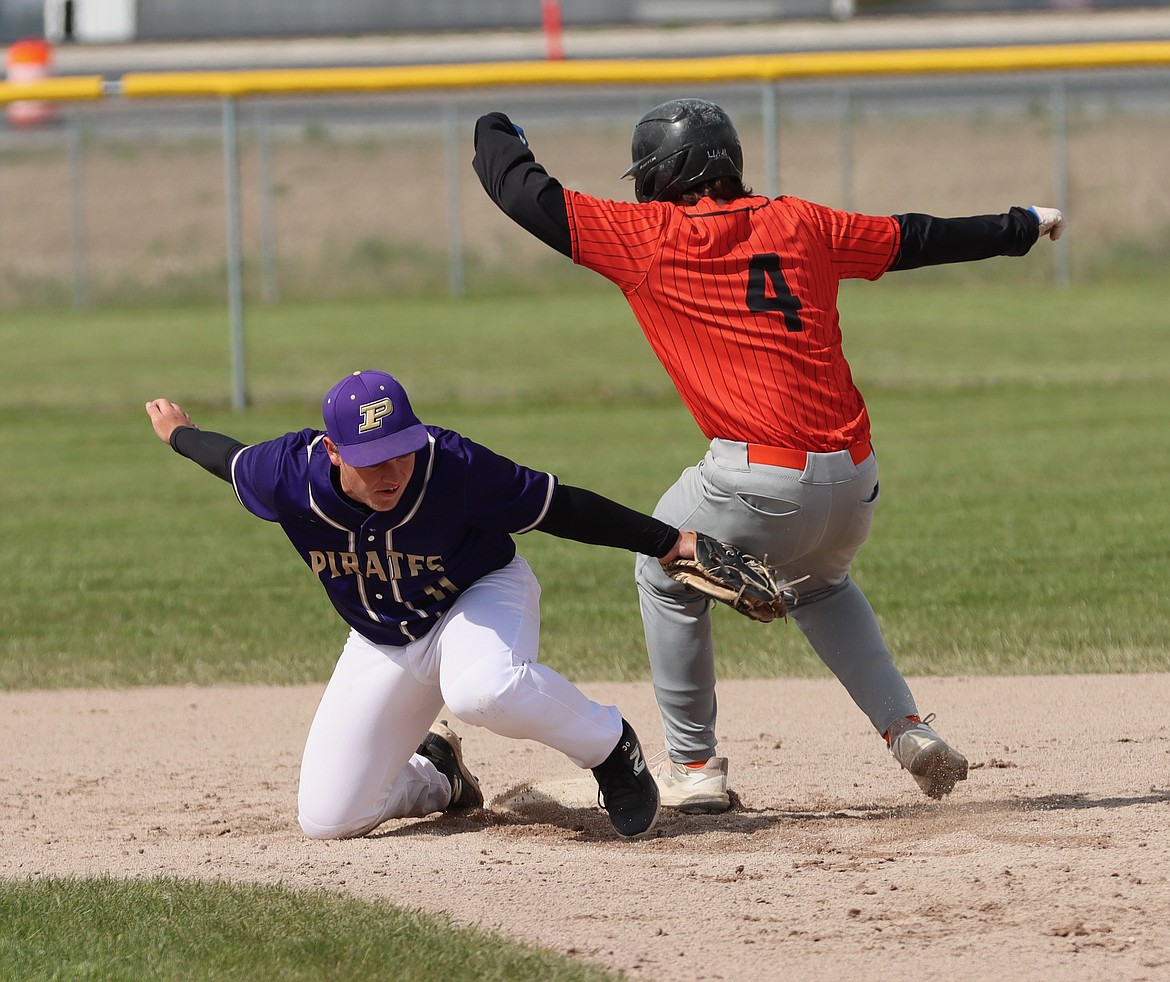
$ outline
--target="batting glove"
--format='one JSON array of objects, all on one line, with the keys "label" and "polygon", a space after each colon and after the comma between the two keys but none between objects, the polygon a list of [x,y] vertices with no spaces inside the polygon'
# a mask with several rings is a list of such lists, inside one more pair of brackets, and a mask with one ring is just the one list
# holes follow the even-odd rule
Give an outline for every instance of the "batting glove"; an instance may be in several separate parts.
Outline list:
[{"label": "batting glove", "polygon": [[513,123],[513,127],[523,146],[528,147],[529,145],[524,130],[520,125]]},{"label": "batting glove", "polygon": [[1066,221],[1063,214],[1059,209],[1036,206],[1031,206],[1030,210],[1037,216],[1039,223],[1039,229],[1038,238],[1047,235],[1054,241],[1060,239],[1066,229]]}]

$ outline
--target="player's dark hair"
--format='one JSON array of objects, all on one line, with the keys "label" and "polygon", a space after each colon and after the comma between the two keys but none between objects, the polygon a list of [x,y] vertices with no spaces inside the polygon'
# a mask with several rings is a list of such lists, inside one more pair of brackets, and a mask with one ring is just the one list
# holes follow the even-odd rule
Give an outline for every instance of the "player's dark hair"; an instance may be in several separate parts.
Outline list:
[{"label": "player's dark hair", "polygon": [[725,176],[702,184],[692,188],[680,195],[679,202],[686,204],[693,204],[703,197],[707,197],[729,201],[753,195],[752,189],[744,185],[741,179],[733,176]]},{"label": "player's dark hair", "polygon": [[739,137],[729,116],[720,106],[706,100],[685,98],[664,103],[647,112],[634,127],[631,141],[632,165],[623,176],[635,179],[635,196],[640,201],[677,201],[690,189],[721,177],[742,179],[743,159]]}]

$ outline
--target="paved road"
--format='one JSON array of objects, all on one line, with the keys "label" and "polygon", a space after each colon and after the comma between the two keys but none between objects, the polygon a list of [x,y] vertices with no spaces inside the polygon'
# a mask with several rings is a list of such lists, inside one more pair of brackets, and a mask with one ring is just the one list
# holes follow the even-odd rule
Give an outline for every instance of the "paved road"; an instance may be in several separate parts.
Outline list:
[{"label": "paved road", "polygon": [[[1170,40],[1170,9],[1105,12],[1056,12],[978,16],[908,16],[892,18],[858,18],[845,22],[794,21],[727,25],[706,24],[665,30],[634,26],[617,29],[580,28],[565,30],[562,47],[568,59],[690,57],[711,55],[831,50],[876,50],[927,47],[1057,43],[1106,40]],[[97,74],[113,77],[132,71],[309,67],[449,63],[544,59],[547,55],[546,39],[540,32],[482,32],[474,34],[375,36],[357,38],[254,40],[122,45],[62,45],[55,54],[56,75]]]}]

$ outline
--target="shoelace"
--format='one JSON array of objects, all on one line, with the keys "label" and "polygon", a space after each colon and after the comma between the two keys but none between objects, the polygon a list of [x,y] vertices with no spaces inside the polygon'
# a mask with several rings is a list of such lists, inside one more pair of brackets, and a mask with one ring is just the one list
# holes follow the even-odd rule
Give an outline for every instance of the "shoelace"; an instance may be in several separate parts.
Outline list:
[{"label": "shoelace", "polygon": [[[612,792],[615,788],[620,792],[623,788],[630,791],[635,796],[642,790],[636,775],[631,774],[625,766],[619,765],[612,769],[618,774],[618,780],[612,780],[610,774],[606,774],[606,784]],[[599,782],[597,799],[599,807],[608,810],[608,803],[603,800],[603,790]]]},{"label": "shoelace", "polygon": [[668,759],[668,751],[664,749],[652,757],[648,758],[647,765],[652,772],[656,770],[658,766]]}]

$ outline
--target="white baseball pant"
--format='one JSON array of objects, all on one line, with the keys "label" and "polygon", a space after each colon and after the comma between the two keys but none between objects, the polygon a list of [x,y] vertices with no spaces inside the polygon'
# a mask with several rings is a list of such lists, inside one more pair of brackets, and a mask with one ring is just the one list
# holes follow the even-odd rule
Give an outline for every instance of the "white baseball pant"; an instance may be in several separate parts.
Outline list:
[{"label": "white baseball pant", "polygon": [[623,730],[619,709],[594,702],[560,674],[538,662],[540,586],[526,561],[518,555],[509,565],[484,577],[466,589],[426,636],[403,647],[377,645],[352,630],[317,709],[303,753],[299,793],[299,821],[306,835],[315,839],[346,838],[366,834],[390,818],[426,815],[446,808],[452,791],[448,779],[415,751],[445,704],[454,718],[507,737],[534,740],[560,751],[581,768],[598,766],[614,748]]}]

